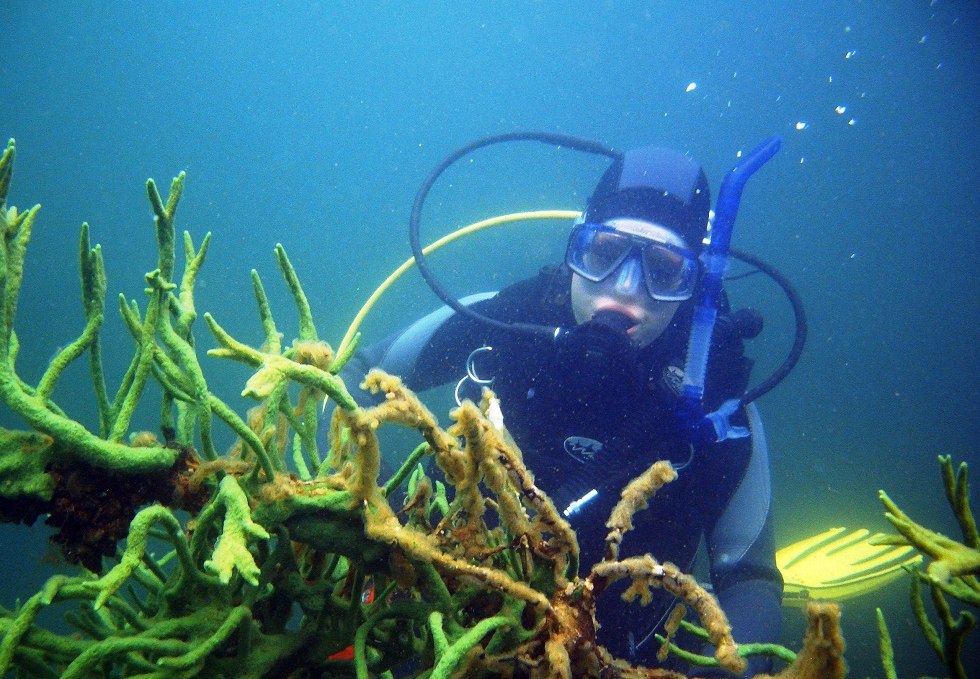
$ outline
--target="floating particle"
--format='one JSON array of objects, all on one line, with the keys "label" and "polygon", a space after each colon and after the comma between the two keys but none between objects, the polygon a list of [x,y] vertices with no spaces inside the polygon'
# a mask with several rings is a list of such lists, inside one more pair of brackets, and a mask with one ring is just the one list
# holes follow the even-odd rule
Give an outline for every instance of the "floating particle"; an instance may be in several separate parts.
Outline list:
[{"label": "floating particle", "polygon": [[857,54],[857,50],[849,50],[845,55],[845,59],[849,59],[856,55]]},{"label": "floating particle", "polygon": [[843,114],[846,110],[846,106],[842,105],[839,105],[835,107],[835,112],[839,115]]},{"label": "floating particle", "polygon": [[803,157],[802,158],[801,156],[800,161],[801,166],[804,162],[805,158]]},{"label": "floating particle", "polygon": [[807,122],[802,121],[798,121],[795,125],[795,129],[799,131],[801,131],[807,128],[808,126]]},{"label": "floating particle", "polygon": [[928,39],[928,35],[924,35],[918,40],[919,44],[924,44],[926,43]]},{"label": "floating particle", "polygon": [[687,85],[685,92],[690,92],[694,91],[697,87],[697,86],[696,82],[692,82]]},{"label": "floating particle", "polygon": [[736,154],[737,159],[738,158],[741,158],[742,154],[742,151],[740,150],[738,150]]},{"label": "floating particle", "polygon": [[856,121],[857,122],[855,118],[851,118],[848,122],[848,126],[852,126],[856,125]]},{"label": "floating particle", "polygon": [[844,32],[847,33],[851,32],[851,26],[845,26],[844,28]]},{"label": "floating particle", "polygon": [[828,76],[828,84],[833,83],[833,76],[831,75],[832,76]]}]

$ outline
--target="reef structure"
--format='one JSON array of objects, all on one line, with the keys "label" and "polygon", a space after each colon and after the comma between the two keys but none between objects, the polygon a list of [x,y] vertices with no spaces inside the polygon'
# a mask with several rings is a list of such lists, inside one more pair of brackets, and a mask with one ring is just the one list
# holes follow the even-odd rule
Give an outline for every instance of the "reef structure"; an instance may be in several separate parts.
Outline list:
[{"label": "reef structure", "polygon": [[[626,595],[645,603],[653,586],[667,588],[696,612],[717,653],[705,661],[737,673],[753,647],[737,647],[717,601],[690,576],[650,556],[619,559],[618,545],[651,495],[675,475],[667,462],[657,462],[628,486],[610,519],[605,559],[581,577],[576,535],[535,482],[507,431],[493,424],[494,396],[487,391],[480,405],[464,402],[445,429],[398,378],[373,370],[363,386],[385,396],[379,406],[359,408],[338,375],[357,343],[338,356],[319,338],[301,283],[281,244],[275,247],[275,259],[294,300],[299,320],[297,338],[285,347],[260,278],[253,269],[252,286],[265,341],[259,349],[236,340],[208,313],[203,317],[217,345],[207,355],[243,362],[255,370],[241,394],[258,403],[243,417],[211,391],[196,347],[194,285],[211,241],[208,233],[198,247],[183,233],[183,270],[177,278],[175,217],[185,177],[175,177],[165,201],[151,179],[145,187],[154,215],[157,255],[143,303],[120,296],[118,307],[137,349],[114,394],[102,369],[100,332],[105,315],[106,280],[100,245],[91,246],[88,225],[82,225],[79,249],[84,326],[77,339],[57,353],[37,384],[29,384],[15,371],[20,339],[13,328],[28,243],[40,207],[21,212],[6,204],[16,148],[11,140],[0,160],[0,398],[29,427],[23,431],[0,430],[0,520],[31,523],[42,516],[59,530],[54,539],[79,572],[50,578],[38,593],[10,609],[0,608],[0,673],[26,677],[396,677],[679,677],[667,669],[633,667],[612,657],[596,641],[595,597],[618,578],[632,580]],[[91,432],[53,400],[54,389],[69,363],[88,357],[99,423]],[[382,482],[378,427],[395,424],[416,430],[422,439],[393,476]],[[843,668],[841,641],[798,656],[795,665]],[[151,398],[160,403],[159,435],[134,428],[136,405]],[[811,615],[813,638],[837,640],[836,615],[824,609]],[[42,610],[63,609],[70,633],[51,632],[38,621]],[[335,403],[326,450],[316,440],[324,397]],[[229,428],[236,441],[227,452],[217,451],[214,428]]]},{"label": "reef structure", "polygon": [[[961,542],[919,524],[902,511],[883,489],[879,491],[879,497],[886,509],[885,517],[897,529],[898,535],[880,537],[875,544],[888,545],[911,545],[931,561],[926,568],[911,566],[905,568],[910,574],[910,602],[914,617],[924,637],[949,676],[955,679],[966,679],[969,675],[963,661],[964,650],[970,647],[965,638],[976,626],[976,612],[980,605],[980,538],[971,506],[967,463],[961,462],[955,471],[951,456],[942,454],[938,458],[947,500],[962,533]],[[897,677],[891,639],[883,613],[879,607],[876,611],[880,643],[882,665],[889,679]],[[939,624],[939,631],[931,621],[922,596],[922,585],[927,586]]]}]

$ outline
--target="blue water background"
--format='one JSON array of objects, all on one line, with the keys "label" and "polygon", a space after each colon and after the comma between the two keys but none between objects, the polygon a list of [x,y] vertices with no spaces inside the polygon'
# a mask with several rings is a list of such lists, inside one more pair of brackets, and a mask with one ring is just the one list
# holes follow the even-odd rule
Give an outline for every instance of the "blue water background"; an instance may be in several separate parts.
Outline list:
[{"label": "blue water background", "polygon": [[[301,277],[324,339],[336,344],[365,297],[408,253],[407,220],[415,191],[432,166],[458,146],[483,135],[529,128],[577,134],[621,148],[654,143],[685,150],[704,163],[714,190],[739,153],[772,134],[783,136],[783,150],[747,187],[733,244],[768,260],[792,279],[806,303],[811,335],[801,363],[787,380],[760,403],[769,430],[779,544],[786,544],[834,525],[888,530],[875,492],[884,487],[912,515],[947,534],[958,535],[942,493],[935,457],[946,452],[978,469],[978,221],[978,4],[964,1],[683,2],[167,3],[32,2],[9,0],[0,5],[0,136],[17,138],[18,157],[9,202],[22,208],[41,202],[16,327],[23,346],[17,368],[28,382],[37,380],[55,350],[73,339],[82,328],[77,269],[78,226],[87,220],[107,262],[110,312],[120,292],[144,305],[143,274],[156,266],[151,216],[142,184],[153,176],[164,192],[175,173],[188,172],[177,229],[215,235],[196,293],[199,312],[210,311],[234,335],[255,344],[263,340],[248,281],[250,268],[260,271],[287,342],[295,336],[295,314],[271,252],[282,242]],[[526,144],[476,154],[437,185],[425,214],[424,242],[476,219],[521,209],[580,208],[605,164],[574,153]],[[433,263],[457,294],[498,288],[561,254],[566,224],[510,226],[454,246]],[[901,675],[940,672],[908,614],[905,580],[844,608],[852,676],[879,676],[873,608],[881,605],[891,626]],[[767,317],[768,331],[751,345],[759,379],[776,366],[793,338],[787,305],[774,288],[753,277],[729,286],[735,304],[756,306]],[[50,571],[34,565],[47,554],[46,528],[0,527],[5,606],[35,591]],[[384,299],[364,325],[365,341],[373,341],[437,306],[435,296],[412,274]],[[61,381],[55,400],[90,427],[95,413],[84,365]],[[110,385],[117,385],[133,344],[112,312],[103,343]],[[236,405],[247,368],[205,358],[213,390]],[[798,646],[802,616],[786,608],[786,644]],[[156,429],[153,404],[137,427]],[[199,347],[214,346],[199,320]],[[5,408],[0,425],[21,426]]]}]

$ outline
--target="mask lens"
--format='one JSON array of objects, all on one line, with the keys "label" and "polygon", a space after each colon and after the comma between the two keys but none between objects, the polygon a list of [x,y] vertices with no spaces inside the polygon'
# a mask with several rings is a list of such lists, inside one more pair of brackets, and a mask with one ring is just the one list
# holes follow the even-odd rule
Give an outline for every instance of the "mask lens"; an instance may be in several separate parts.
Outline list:
[{"label": "mask lens", "polygon": [[698,264],[692,253],[666,244],[658,243],[648,243],[642,248],[645,277],[648,291],[653,298],[662,301],[684,301],[692,296],[697,279]]},{"label": "mask lens", "polygon": [[619,233],[609,227],[593,224],[581,224],[576,226],[570,238],[565,261],[573,271],[592,281],[597,282],[605,278],[613,272],[628,255],[632,247],[632,242],[630,238]]}]

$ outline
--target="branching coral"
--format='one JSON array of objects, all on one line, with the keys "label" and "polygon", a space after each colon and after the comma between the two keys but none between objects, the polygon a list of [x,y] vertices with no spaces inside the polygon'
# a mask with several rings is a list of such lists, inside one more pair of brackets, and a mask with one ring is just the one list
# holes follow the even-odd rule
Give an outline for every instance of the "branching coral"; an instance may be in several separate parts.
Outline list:
[{"label": "branching coral", "polygon": [[[882,489],[878,494],[887,511],[885,515],[900,535],[880,538],[875,543],[911,545],[932,560],[925,569],[907,568],[912,575],[910,596],[913,613],[926,639],[951,676],[960,679],[967,676],[961,657],[967,635],[976,625],[976,615],[964,609],[954,615],[948,597],[976,609],[980,604],[980,539],[969,499],[968,466],[963,461],[955,472],[950,456],[938,456],[947,499],[960,527],[963,538],[962,543],[924,527],[910,519]],[[883,615],[879,609],[878,615],[883,664],[887,673],[894,675],[890,640]],[[943,631],[939,633],[930,621],[921,595],[921,583],[927,584]]]},{"label": "branching coral", "polygon": [[[363,387],[385,395],[381,405],[358,409],[338,374],[354,345],[337,357],[318,336],[306,296],[283,247],[276,245],[275,257],[299,314],[298,338],[285,348],[260,277],[252,271],[252,285],[266,342],[259,349],[235,339],[208,313],[204,317],[218,345],[208,355],[243,362],[256,369],[241,393],[259,402],[244,419],[211,392],[196,348],[194,287],[211,239],[206,235],[198,250],[184,233],[184,270],[177,283],[175,218],[185,176],[177,176],[165,201],[148,181],[158,252],[156,267],[148,274],[146,306],[121,298],[118,308],[137,346],[129,368],[112,396],[102,371],[100,337],[106,287],[100,246],[90,247],[88,227],[83,225],[80,250],[85,326],[77,340],[60,352],[37,384],[28,386],[14,371],[19,339],[12,327],[23,274],[24,254],[39,208],[23,213],[5,205],[15,147],[11,141],[0,163],[3,245],[0,254],[0,398],[30,426],[30,432],[0,432],[0,519],[29,522],[42,513],[76,517],[61,531],[89,572],[54,578],[15,610],[0,609],[0,676],[15,668],[21,676],[264,677],[382,676],[677,677],[668,670],[636,668],[613,658],[596,642],[595,598],[615,579],[632,578],[628,595],[645,601],[651,587],[666,587],[696,610],[718,650],[715,662],[735,671],[744,666],[716,600],[689,576],[648,556],[618,560],[618,545],[651,494],[674,476],[668,464],[660,462],[627,488],[609,523],[606,559],[580,578],[576,537],[525,466],[520,452],[493,416],[493,397],[460,406],[447,430],[396,377],[372,371]],[[89,432],[53,401],[54,388],[66,365],[88,354],[99,415],[98,433]],[[381,453],[376,430],[389,423],[416,429],[424,441],[384,485],[379,481]],[[129,436],[137,402],[160,398],[162,444],[152,433]],[[51,605],[68,609],[71,636],[45,631],[37,617]],[[336,402],[328,450],[320,450],[317,435],[323,397]],[[95,501],[114,510],[75,512],[94,478],[107,488]],[[213,427],[224,423],[238,439],[226,454],[216,450]],[[419,461],[430,455],[443,479],[431,478]],[[402,508],[390,503],[407,479],[408,492]]]}]

